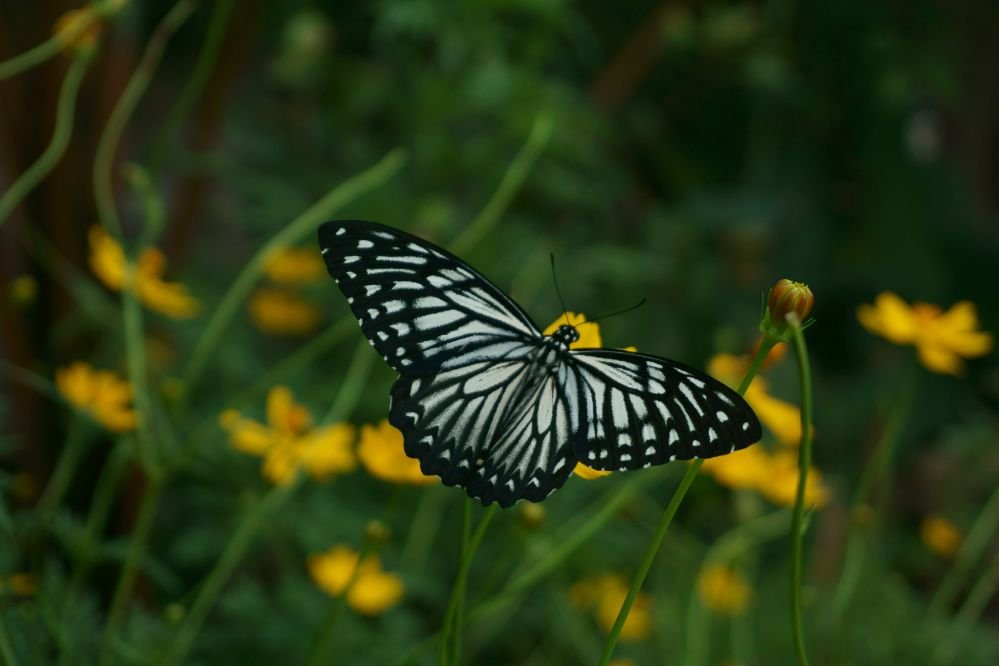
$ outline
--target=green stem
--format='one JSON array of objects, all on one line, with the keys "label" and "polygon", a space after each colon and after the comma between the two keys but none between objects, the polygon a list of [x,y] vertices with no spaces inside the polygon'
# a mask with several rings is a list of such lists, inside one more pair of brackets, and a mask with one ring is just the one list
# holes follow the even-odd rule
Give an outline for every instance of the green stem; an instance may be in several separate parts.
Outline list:
[{"label": "green stem", "polygon": [[172,35],[196,8],[199,0],[178,0],[157,26],[136,69],[111,113],[96,148],[93,172],[93,183],[95,203],[100,221],[114,238],[120,239],[122,234],[114,199],[112,171],[114,156],[125,127],[146,90],[162,57],[166,45]]},{"label": "green stem", "polygon": [[217,601],[222,590],[245,555],[260,528],[270,516],[290,499],[301,483],[300,474],[291,484],[274,487],[251,507],[244,517],[216,563],[204,581],[162,661],[161,665],[185,663],[188,654],[205,620]]},{"label": "green stem", "polygon": [[959,590],[964,588],[966,580],[972,569],[989,547],[999,529],[999,488],[996,488],[974,522],[956,555],[953,563],[930,602],[926,615],[927,619],[933,618],[953,602]]},{"label": "green stem", "polygon": [[0,227],[28,193],[40,183],[45,176],[49,174],[62,158],[68,145],[73,129],[76,102],[81,83],[92,59],[92,52],[88,51],[77,55],[72,62],[64,78],[58,98],[53,133],[50,143],[39,157],[0,197]]},{"label": "green stem", "polygon": [[471,523],[472,505],[471,500],[466,498],[463,505],[462,529],[460,543],[459,566],[445,613],[441,633],[441,646],[439,661],[439,666],[450,666],[452,662],[451,656],[453,651],[454,617],[458,601],[461,576],[466,562],[471,536]]},{"label": "green stem", "polygon": [[449,245],[449,249],[459,255],[465,253],[479,242],[496,224],[522,185],[536,160],[551,138],[554,123],[553,116],[547,112],[540,112],[535,118],[530,132],[525,142],[506,171],[499,185],[486,205],[458,237]]},{"label": "green stem", "polygon": [[332,405],[320,423],[320,425],[325,425],[346,419],[356,408],[365,387],[365,380],[371,368],[373,360],[376,356],[371,350],[367,340],[363,338],[358,344],[346,373]]},{"label": "green stem", "polygon": [[137,453],[146,475],[157,476],[159,467],[159,453],[156,448],[152,424],[153,417],[152,400],[149,392],[143,332],[143,313],[136,296],[134,281],[136,272],[131,266],[126,277],[127,283],[122,291],[123,306],[122,311],[124,329],[126,364],[130,382],[133,390],[133,399],[138,415],[136,430]]},{"label": "green stem", "polygon": [[842,571],[833,596],[831,616],[837,624],[844,619],[850,602],[862,576],[867,546],[866,534],[873,532],[870,518],[864,525],[858,519],[862,507],[868,505],[874,490],[888,473],[895,451],[903,433],[906,422],[914,401],[917,367],[913,364],[903,378],[880,437],[875,445],[871,460],[864,468],[850,507],[850,521]]},{"label": "green stem", "polygon": [[89,424],[84,417],[74,414],[71,421],[67,435],[66,442],[53,472],[37,505],[39,514],[45,522],[60,504],[69,486],[86,449]]},{"label": "green stem", "polygon": [[234,5],[234,0],[217,0],[214,8],[201,50],[193,69],[184,87],[163,123],[158,135],[149,161],[151,170],[158,172],[162,163],[162,157],[178,128],[201,96],[216,64],[225,33]]},{"label": "green stem", "polygon": [[68,25],[61,31],[40,44],[0,64],[0,82],[36,66],[51,58],[75,42],[77,37],[81,35],[88,29],[100,18],[100,14],[93,12],[89,12]]},{"label": "green stem", "polygon": [[[308,662],[309,666],[322,666],[331,663],[330,655],[334,642],[334,632],[339,618],[344,607],[343,598],[337,597],[329,600],[329,607],[321,625]],[[358,562],[363,561],[363,556],[359,556]],[[348,583],[345,589],[350,588]]]},{"label": "green stem", "polygon": [[[464,623],[463,615],[468,576],[473,558],[482,540],[488,526],[498,508],[498,504],[492,504],[484,512],[468,544],[467,549],[463,549],[463,555],[456,582],[456,586],[452,593],[452,598],[457,600],[452,618],[451,666],[458,666],[460,659],[461,639]],[[466,498],[466,507],[470,507],[472,500]]]},{"label": "green stem", "polygon": [[266,242],[246,264],[216,308],[196,344],[183,374],[184,393],[190,397],[199,382],[209,359],[222,339],[226,329],[248,294],[261,275],[268,256],[275,249],[295,244],[342,207],[383,184],[396,174],[406,161],[405,151],[396,148],[366,171],[351,178],[329,192]]},{"label": "green stem", "polygon": [[803,522],[805,509],[805,493],[808,475],[811,465],[812,441],[812,420],[813,404],[811,370],[802,325],[795,319],[790,324],[798,365],[802,397],[801,416],[801,441],[799,449],[799,475],[791,529],[790,605],[792,634],[797,658],[799,666],[807,666],[809,662],[804,634],[801,610],[802,548],[804,532]]},{"label": "green stem", "polygon": [[5,619],[5,609],[0,607],[0,655],[3,659],[4,664],[8,666],[18,666],[20,663],[14,652],[7,629]]},{"label": "green stem", "polygon": [[994,596],[999,588],[999,552],[993,558],[989,565],[969,592],[967,599],[957,613],[949,630],[945,633],[945,637],[934,653],[934,662],[940,664],[953,663],[961,647],[967,644],[968,634]]},{"label": "green stem", "polygon": [[[657,554],[668,529],[682,501],[697,475],[703,463],[702,458],[692,461],[680,482],[662,516],[643,559],[632,581],[631,585],[613,626],[605,642],[598,666],[608,666],[626,620]],[[738,389],[739,394],[743,395],[760,367],[767,354],[777,342],[766,336],[761,343]]]},{"label": "green stem", "polygon": [[166,479],[162,476],[152,476],[147,478],[147,485],[138,510],[138,514],[123,567],[116,587],[105,627],[100,663],[105,664],[115,663],[114,645],[118,639],[117,635],[133,592],[135,579],[150,536],[156,512]]}]

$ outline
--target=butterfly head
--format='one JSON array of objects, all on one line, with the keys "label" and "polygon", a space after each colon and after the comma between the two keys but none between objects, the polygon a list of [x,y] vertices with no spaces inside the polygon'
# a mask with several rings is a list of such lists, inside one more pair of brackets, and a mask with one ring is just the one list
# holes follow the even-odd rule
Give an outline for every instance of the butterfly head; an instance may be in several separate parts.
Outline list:
[{"label": "butterfly head", "polygon": [[579,333],[575,327],[567,324],[563,324],[556,329],[556,331],[552,333],[550,337],[566,347],[579,340],[580,336]]}]

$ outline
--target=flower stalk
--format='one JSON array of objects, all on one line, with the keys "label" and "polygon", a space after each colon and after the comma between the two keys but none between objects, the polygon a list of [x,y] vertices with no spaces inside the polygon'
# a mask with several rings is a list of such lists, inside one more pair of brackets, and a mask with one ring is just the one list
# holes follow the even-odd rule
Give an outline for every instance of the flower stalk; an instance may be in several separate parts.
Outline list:
[{"label": "flower stalk", "polygon": [[787,316],[793,338],[794,346],[799,369],[799,378],[802,395],[801,417],[802,427],[802,436],[799,451],[799,476],[792,520],[790,554],[791,559],[790,574],[790,604],[792,632],[796,655],[799,666],[807,666],[809,662],[804,634],[801,607],[802,545],[804,534],[805,492],[809,470],[811,466],[812,440],[811,428],[813,405],[811,370],[801,322],[794,312]]}]

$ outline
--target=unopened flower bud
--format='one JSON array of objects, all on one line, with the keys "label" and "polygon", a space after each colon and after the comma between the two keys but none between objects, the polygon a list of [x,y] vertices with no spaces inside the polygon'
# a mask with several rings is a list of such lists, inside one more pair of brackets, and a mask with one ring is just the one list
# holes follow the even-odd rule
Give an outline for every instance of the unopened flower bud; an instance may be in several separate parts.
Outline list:
[{"label": "unopened flower bud", "polygon": [[99,13],[92,7],[88,6],[81,9],[67,11],[57,21],[53,31],[56,36],[68,46],[78,51],[86,51],[94,48],[101,35],[103,27]]},{"label": "unopened flower bud", "polygon": [[772,319],[779,322],[785,321],[788,314],[794,313],[800,321],[804,321],[811,311],[814,304],[814,296],[806,284],[785,279],[781,279],[771,288],[769,297],[768,308]]},{"label": "unopened flower bud", "polygon": [[33,303],[37,294],[38,288],[37,282],[33,276],[29,275],[20,275],[11,282],[9,289],[9,298],[13,305],[20,307],[26,306]]},{"label": "unopened flower bud", "polygon": [[390,530],[382,521],[376,520],[371,520],[366,523],[364,530],[365,539],[370,543],[374,545],[380,545],[386,543],[390,537]]},{"label": "unopened flower bud", "polygon": [[814,296],[806,284],[785,279],[781,279],[771,288],[766,309],[763,314],[760,329],[764,336],[763,344],[771,346],[778,342],[788,342],[791,338],[790,324],[800,328],[814,305]]},{"label": "unopened flower bud", "polygon": [[523,526],[528,529],[537,529],[543,524],[546,517],[546,510],[539,504],[531,502],[523,502],[520,506],[520,521]]}]

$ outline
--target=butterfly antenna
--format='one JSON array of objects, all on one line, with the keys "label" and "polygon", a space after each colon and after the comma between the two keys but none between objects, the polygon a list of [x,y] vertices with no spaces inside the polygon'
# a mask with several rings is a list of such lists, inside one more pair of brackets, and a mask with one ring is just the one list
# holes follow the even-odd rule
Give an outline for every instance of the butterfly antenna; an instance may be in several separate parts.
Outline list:
[{"label": "butterfly antenna", "polygon": [[643,297],[639,302],[629,307],[620,310],[605,314],[595,318],[589,319],[586,321],[591,323],[600,320],[628,312],[638,308],[645,304],[647,299]]},{"label": "butterfly antenna", "polygon": [[555,266],[555,258],[553,252],[550,255],[551,266],[553,281],[557,295],[562,306],[564,315],[566,319],[566,324],[570,325],[568,317],[568,309],[563,298],[558,284]]}]

